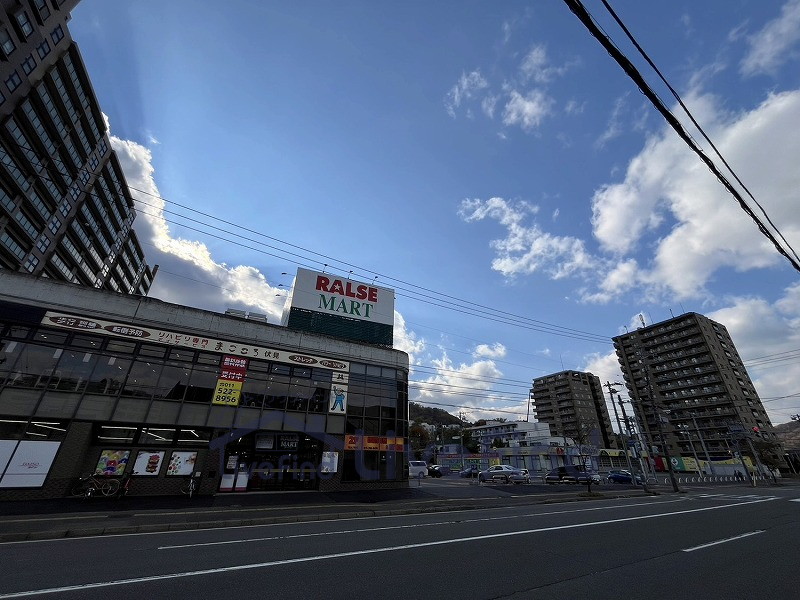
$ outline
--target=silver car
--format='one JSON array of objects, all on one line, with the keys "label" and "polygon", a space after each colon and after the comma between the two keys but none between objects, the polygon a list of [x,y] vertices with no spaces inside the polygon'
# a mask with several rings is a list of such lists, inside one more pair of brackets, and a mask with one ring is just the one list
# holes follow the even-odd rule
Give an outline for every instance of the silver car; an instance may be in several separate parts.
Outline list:
[{"label": "silver car", "polygon": [[489,469],[479,472],[478,477],[479,482],[499,480],[509,484],[511,482],[520,483],[530,479],[526,470],[521,469],[507,465],[501,465],[490,466]]}]

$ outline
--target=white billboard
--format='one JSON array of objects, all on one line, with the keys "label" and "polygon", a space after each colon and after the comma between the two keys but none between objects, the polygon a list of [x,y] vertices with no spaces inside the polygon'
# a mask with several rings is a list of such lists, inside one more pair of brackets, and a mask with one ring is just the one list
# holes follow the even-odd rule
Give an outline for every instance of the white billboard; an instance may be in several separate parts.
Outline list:
[{"label": "white billboard", "polygon": [[393,326],[394,320],[394,290],[329,274],[299,268],[290,297],[291,307]]},{"label": "white billboard", "polygon": [[43,485],[61,442],[21,440],[18,445],[0,481],[0,487],[39,487]]}]

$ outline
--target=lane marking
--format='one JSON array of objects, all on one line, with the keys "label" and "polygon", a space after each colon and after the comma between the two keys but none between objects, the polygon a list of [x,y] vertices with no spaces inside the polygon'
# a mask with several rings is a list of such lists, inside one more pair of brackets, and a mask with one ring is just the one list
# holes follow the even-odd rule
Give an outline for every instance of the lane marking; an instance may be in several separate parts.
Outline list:
[{"label": "lane marking", "polygon": [[50,521],[73,520],[86,520],[91,519],[95,520],[99,518],[108,518],[108,515],[104,514],[102,515],[80,516],[57,517],[26,519],[4,519],[0,520],[0,525],[7,523],[14,523],[37,522]]},{"label": "lane marking", "polygon": [[766,499],[734,504],[656,514],[577,524],[548,527],[518,531],[450,539],[362,550],[246,564],[192,571],[75,585],[0,594],[0,599],[30,597],[34,596],[130,585],[175,579],[227,573],[271,567],[341,558],[460,543],[502,538],[546,532],[581,528],[607,524],[627,522],[723,509],[771,501]]},{"label": "lane marking", "polygon": [[[6,542],[0,542],[0,547],[7,545],[50,543],[61,542],[75,542],[103,538],[142,536],[171,535],[201,533],[201,532],[278,527],[290,525],[307,525],[321,523],[360,521],[374,519],[396,519],[414,517],[422,515],[445,514],[474,513],[476,509],[460,509],[434,513],[424,513],[385,515],[322,519],[311,521],[303,521],[287,523],[272,523],[253,525],[238,525],[219,527],[209,527],[179,530],[127,533],[123,533],[35,540],[26,540]],[[677,500],[658,500],[654,498],[651,501],[628,505],[621,506],[656,505],[688,500],[684,497]],[[617,508],[617,506],[606,506],[583,509],[577,509],[573,511],[556,511],[540,514],[560,514],[564,512],[579,512],[595,510],[601,510]],[[485,511],[497,511],[514,509],[513,505],[481,509]]]},{"label": "lane marking", "polygon": [[750,532],[736,536],[719,540],[701,545],[686,549],[682,549],[683,552],[691,552],[713,546],[733,541],[762,533],[764,533],[764,530],[755,530],[757,531]]},{"label": "lane marking", "polygon": [[[186,548],[256,542],[313,537],[320,537],[336,535],[423,527],[496,521],[501,520],[521,519],[525,518],[603,510],[644,506],[653,506],[653,503],[636,503],[609,507],[597,507],[540,513],[517,514],[504,516],[469,519],[463,519],[406,525],[383,526],[379,527],[299,534],[231,540],[162,546],[156,548],[160,550],[179,549]],[[683,498],[658,503],[663,504],[677,502],[685,502]]]}]

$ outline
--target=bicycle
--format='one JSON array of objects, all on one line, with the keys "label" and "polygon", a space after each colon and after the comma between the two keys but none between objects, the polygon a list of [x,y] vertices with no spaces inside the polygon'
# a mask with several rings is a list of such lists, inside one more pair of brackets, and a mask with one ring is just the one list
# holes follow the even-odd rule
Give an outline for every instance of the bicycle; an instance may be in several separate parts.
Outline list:
[{"label": "bicycle", "polygon": [[89,475],[79,479],[72,489],[72,495],[85,498],[90,498],[96,495],[109,496],[113,496],[119,491],[120,485],[120,480],[104,477],[99,477],[95,475]]},{"label": "bicycle", "polygon": [[188,496],[190,498],[197,492],[199,485],[197,478],[193,475],[190,475],[187,482],[181,487],[181,493]]}]

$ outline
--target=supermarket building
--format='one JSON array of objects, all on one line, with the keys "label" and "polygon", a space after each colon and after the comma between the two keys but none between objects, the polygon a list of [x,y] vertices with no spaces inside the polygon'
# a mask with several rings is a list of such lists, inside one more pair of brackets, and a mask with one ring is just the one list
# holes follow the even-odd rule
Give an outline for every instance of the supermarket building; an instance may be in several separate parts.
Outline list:
[{"label": "supermarket building", "polygon": [[356,323],[359,342],[314,332],[315,323],[346,335],[349,321],[337,314],[317,314],[301,306],[287,309],[301,325],[294,328],[168,303],[153,298],[115,293],[0,269],[0,500],[65,497],[80,475],[131,476],[131,495],[177,494],[190,475],[199,477],[200,493],[311,489],[326,491],[407,487],[408,411],[408,355],[385,344],[364,342],[377,330],[386,341],[387,323]]}]

